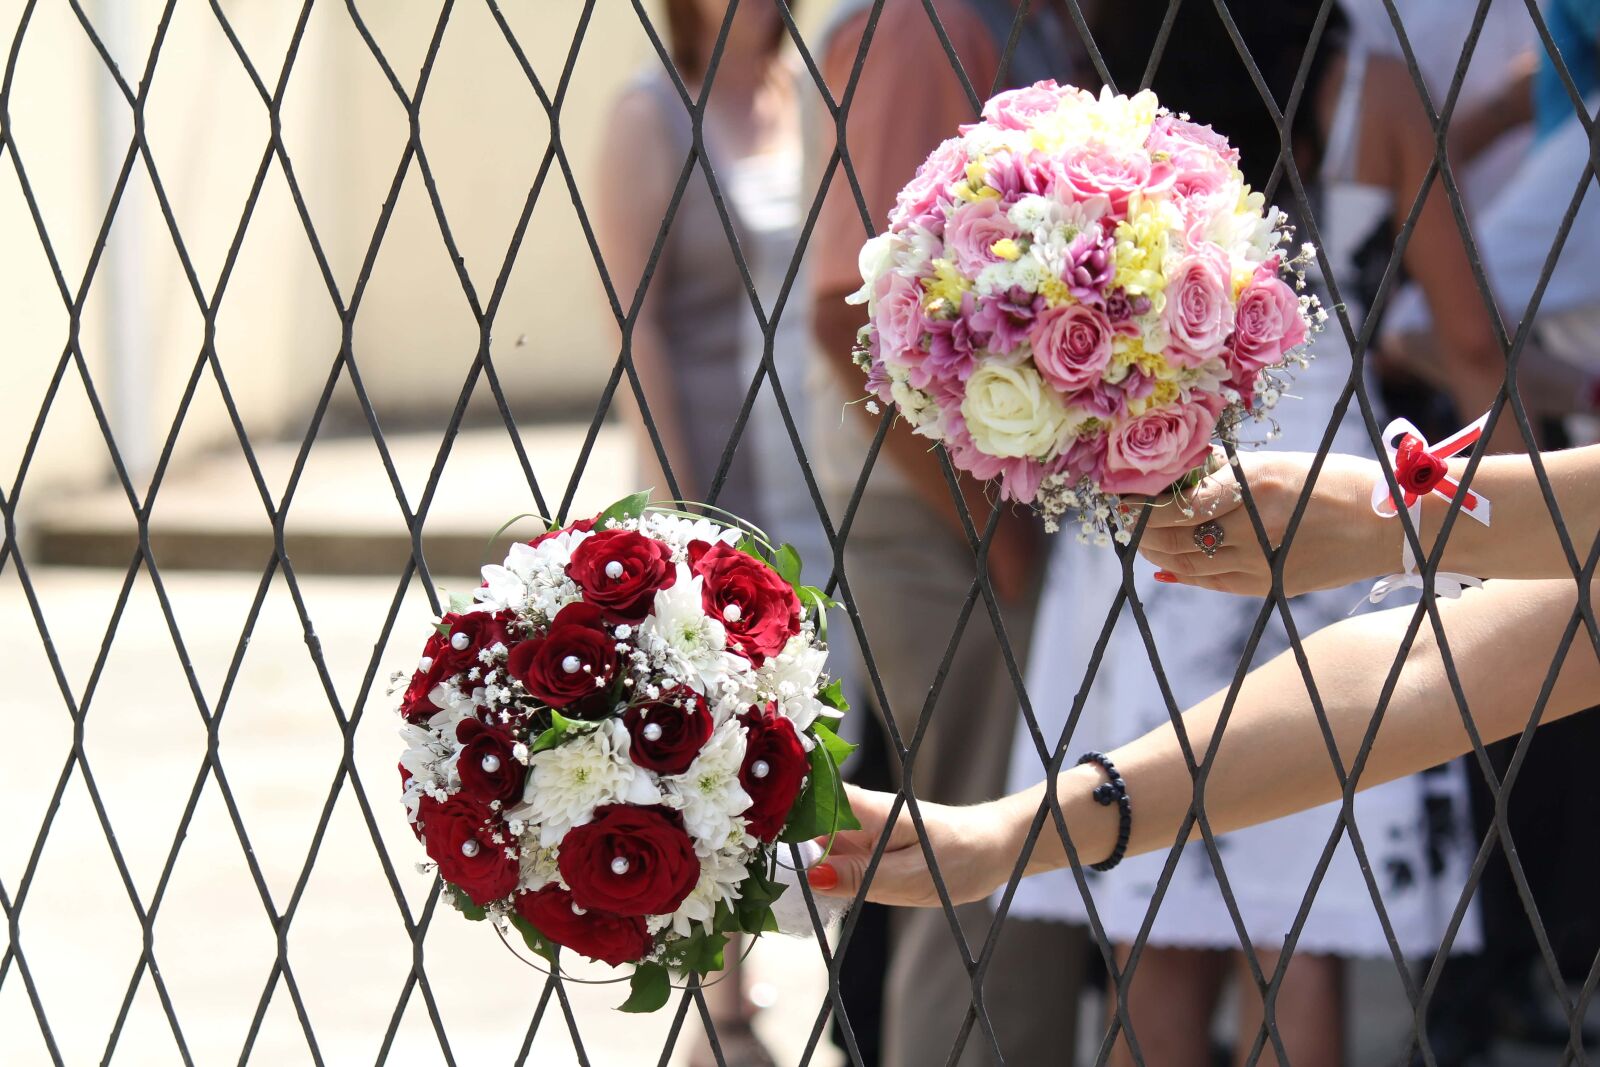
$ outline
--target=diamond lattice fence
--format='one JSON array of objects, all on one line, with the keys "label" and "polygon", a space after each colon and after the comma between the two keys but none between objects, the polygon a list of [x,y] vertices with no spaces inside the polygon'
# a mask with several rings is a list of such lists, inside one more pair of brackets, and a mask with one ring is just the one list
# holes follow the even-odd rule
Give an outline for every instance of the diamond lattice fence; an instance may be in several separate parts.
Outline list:
[{"label": "diamond lattice fence", "polygon": [[[484,1027],[448,943],[482,933],[439,918],[440,889],[411,871],[416,855],[392,801],[392,768],[360,756],[365,738],[389,736],[387,679],[427,614],[441,609],[430,555],[460,431],[487,418],[502,428],[531,511],[563,519],[592,502],[583,487],[619,403],[637,403],[673,497],[680,493],[630,347],[672,222],[691,184],[704,181],[765,348],[705,498],[715,504],[761,398],[772,397],[833,556],[820,567],[864,656],[861,692],[878,712],[907,783],[896,803],[921,828],[915,760],[923,740],[960,713],[939,696],[963,631],[993,628],[1043,776],[1059,772],[1105,643],[1103,638],[1061,737],[1040,729],[987,567],[1000,512],[972,515],[947,458],[939,456],[970,545],[974,570],[953,633],[928,636],[930,688],[898,717],[873,657],[873,633],[854,604],[845,547],[892,421],[884,414],[849,501],[830,507],[789,402],[805,384],[781,378],[772,356],[781,325],[808,314],[804,267],[828,191],[844,189],[858,207],[862,239],[883,223],[867,212],[844,131],[867,54],[896,44],[876,33],[886,0],[872,2],[849,83],[829,86],[809,38],[782,0],[732,2],[698,84],[686,84],[674,68],[660,12],[636,0],[570,0],[551,21],[499,0],[430,3],[426,38],[403,38],[383,3],[303,0],[273,32],[242,2],[166,0],[147,21],[116,0],[21,0],[3,5],[6,49],[0,92],[0,184],[7,198],[0,270],[50,326],[49,350],[1,332],[11,360],[42,368],[40,390],[5,397],[19,444],[6,455],[0,576],[15,605],[5,643],[36,658],[12,680],[11,759],[47,770],[48,787],[17,802],[0,889],[6,931],[0,966],[5,1062],[214,1062],[270,1058],[288,1032],[293,1056],[321,1062],[483,1062],[470,1029]],[[739,6],[775,3],[801,71],[800,87],[832,138],[816,185],[805,189],[800,243],[778,292],[759,292],[700,122]],[[619,17],[671,82],[692,134],[640,284],[607,267],[575,143],[592,149],[583,71],[604,62]],[[1492,4],[1480,0],[1448,93],[1430,95],[1411,43],[1420,32],[1385,0],[1393,33],[1435,136],[1436,159],[1408,204],[1368,316],[1349,316],[1336,272],[1324,271],[1332,323],[1354,357],[1322,449],[1347,411],[1357,411],[1377,454],[1381,425],[1363,379],[1378,312],[1401,283],[1400,260],[1429,195],[1444,195],[1469,254],[1480,299],[1495,325],[1508,372],[1490,419],[1537,440],[1516,376],[1541,299],[1595,169],[1576,181],[1531,303],[1508,329],[1493,301],[1446,145],[1459,91]],[[1249,1053],[1286,1061],[1274,998],[1333,853],[1347,843],[1362,860],[1424,1063],[1436,1063],[1425,1029],[1449,945],[1420,970],[1401,950],[1351,802],[1386,709],[1380,704],[1358,752],[1341,753],[1323,724],[1345,799],[1277,965],[1259,962],[1203,804],[1195,804],[1155,894],[1153,918],[1183,847],[1208,854],[1266,1016]],[[335,431],[360,443],[361,462],[383,483],[410,548],[376,610],[356,617],[344,587],[296,570],[297,502],[312,492]],[[269,546],[248,560],[253,592],[213,599],[161,560],[162,492],[201,413],[219,431]],[[563,308],[528,304],[548,271],[593,273],[622,340],[587,402],[588,429],[566,475],[552,471],[511,387],[562,371],[555,357],[529,362]],[[1437,640],[1496,811],[1449,926],[1453,941],[1488,866],[1507,863],[1574,1037],[1561,1062],[1588,1062],[1577,1033],[1600,979],[1599,959],[1576,994],[1565,983],[1511,838],[1505,805],[1543,708],[1534,706],[1509,767],[1499,774],[1476,734],[1437,609],[1425,598],[1388,673],[1385,703],[1414,638]],[[535,141],[492,239],[452,226],[471,153],[430,151],[431,131],[462,123],[481,102],[446,79],[478,63],[502,68],[499,85]],[[108,467],[123,498],[118,570],[64,584],[30,556],[29,499],[82,456]],[[647,1032],[665,1065],[693,1019],[711,1023],[704,993],[689,989],[657,1020],[584,1021],[582,985],[514,970],[522,992],[509,1000],[518,1063],[569,1045],[578,1062],[605,1062],[596,1029]],[[271,323],[232,313],[262,281],[260,254],[295,265],[278,313],[309,324],[315,367],[282,464],[262,458],[282,437],[250,402],[271,349],[249,339]],[[421,458],[394,446],[396,425],[417,434],[384,355],[393,336],[368,308],[371,290],[406,286],[443,321],[425,391],[451,399]],[[1334,0],[1322,4],[1287,100],[1274,100],[1224,0],[1186,0],[1214,6],[1242,60],[1238,91],[1261,101],[1281,135],[1269,198],[1292,206],[1306,238],[1321,247],[1318,207],[1289,136]],[[1039,810],[1028,843],[1060,834],[1089,905],[1091,931],[1118,992],[1097,1060],[1125,1041],[1139,1063],[1138,1024],[1123,1002],[1145,939],[1120,963],[1102,929],[1058,804]],[[973,994],[950,1056],[976,1045],[1002,1059],[983,995],[1001,924],[977,941],[962,933],[931,848],[926,848],[952,938],[967,961]],[[231,167],[196,174],[161,114],[172,97],[211,96],[228,117]],[[845,1061],[863,1062],[838,982],[860,911],[819,944],[827,992],[808,1014],[802,1062],[825,1062],[829,1019],[839,1019]],[[114,336],[149,303],[180,321],[181,375],[144,389]],[[272,767],[241,725],[263,670],[291,680],[284,722],[304,725],[304,759]],[[251,975],[248,1003],[216,1004],[193,979],[178,993],[162,964],[167,945],[202,946]],[[91,222],[63,217],[58,163],[74,157],[105,174],[105,194]],[[1104,624],[1137,627],[1164,688],[1161,658],[1132,578],[1136,545],[1121,549],[1123,581]],[[390,931],[388,955],[340,961],[341,908],[379,914]],[[450,272],[424,278],[384,252],[400,225],[428,230]],[[337,122],[319,139],[296,125],[359,94],[393,97],[382,123]],[[144,773],[137,733],[165,731],[196,753],[184,776]],[[389,176],[339,203],[322,194],[351,154],[394,161]],[[1236,689],[1268,625],[1279,620],[1304,663],[1294,609],[1278,583],[1239,658]],[[1572,543],[1542,467],[1535,467],[1575,577],[1585,589],[1600,547]],[[1584,596],[1546,670],[1551,681],[1573,646],[1600,645],[1600,629]],[[969,81],[935,3],[920,4],[975,112],[995,86]],[[115,1003],[89,1011],[54,974],[114,974]],[[1593,124],[1535,0],[1526,11],[1586,130]],[[120,651],[129,627],[155,625],[172,654],[130,665]],[[1078,0],[1058,7],[1095,75],[1111,80]],[[261,800],[284,785],[317,798],[315,819],[293,825]],[[93,888],[57,873],[56,848],[92,842]],[[360,856],[361,894],[318,880],[331,852]],[[235,203],[225,237],[196,233],[197,204]],[[154,255],[180,284],[176,294],[129,285]],[[554,211],[571,220],[560,250],[527,239]],[[1402,520],[1430,584],[1456,512],[1430,553]],[[99,157],[62,148],[85,124],[103,131]],[[1145,75],[1175,48],[1172,0]],[[155,701],[130,697],[153,671],[177,680]],[[1022,0],[1000,64],[1033,32]],[[1260,550],[1286,552],[1302,513],[1275,550],[1245,489]],[[451,42],[467,28],[494,53],[463,57]],[[1189,753],[1198,798],[1217,752]],[[148,855],[123,844],[153,825],[162,846]],[[329,1022],[346,1008],[373,1022],[367,1034]],[[34,120],[52,93],[59,126]],[[356,658],[329,654],[329,641],[364,649]],[[506,343],[528,321],[542,331]]]}]

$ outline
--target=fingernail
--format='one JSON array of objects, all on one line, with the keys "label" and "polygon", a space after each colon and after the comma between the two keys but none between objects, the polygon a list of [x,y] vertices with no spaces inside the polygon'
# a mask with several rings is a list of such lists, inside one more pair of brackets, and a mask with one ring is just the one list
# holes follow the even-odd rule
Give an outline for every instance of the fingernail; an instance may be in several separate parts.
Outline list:
[{"label": "fingernail", "polygon": [[1177,584],[1177,578],[1171,573],[1163,570],[1155,572],[1154,577],[1156,581],[1166,584]]},{"label": "fingernail", "polygon": [[824,862],[807,869],[807,879],[812,888],[824,891],[831,890],[837,886],[839,880],[837,871],[828,863]]}]

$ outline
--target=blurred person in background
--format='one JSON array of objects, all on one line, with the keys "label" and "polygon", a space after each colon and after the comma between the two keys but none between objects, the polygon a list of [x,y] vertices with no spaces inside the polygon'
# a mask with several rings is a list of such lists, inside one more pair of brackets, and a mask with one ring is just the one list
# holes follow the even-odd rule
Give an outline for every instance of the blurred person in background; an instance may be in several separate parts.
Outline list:
[{"label": "blurred person in background", "polygon": [[[1448,134],[1449,158],[1470,210],[1480,259],[1509,334],[1518,330],[1589,160],[1589,138],[1555,59],[1546,51],[1521,0],[1496,0],[1475,49]],[[1594,825],[1600,820],[1600,790],[1585,755],[1600,746],[1600,712],[1591,710],[1553,725],[1532,738],[1505,818],[1563,979],[1581,986],[1600,946],[1600,906],[1590,888],[1600,879],[1600,860],[1592,846]],[[1447,962],[1429,1015],[1429,1038],[1441,1067],[1487,1063],[1485,1050],[1497,1036],[1559,1050],[1571,1036],[1549,988],[1541,951],[1509,865],[1498,851],[1480,883],[1485,950]],[[1600,373],[1600,202],[1589,188],[1572,221],[1522,352],[1518,386],[1536,432],[1548,447],[1595,442]],[[1381,323],[1386,365],[1425,383],[1391,390],[1407,415],[1431,436],[1474,416],[1441,403],[1438,348],[1426,307],[1408,289]],[[1474,12],[1436,0],[1410,0],[1400,8],[1436,107],[1442,107]],[[1600,4],[1589,0],[1549,0],[1541,6],[1552,41],[1591,115],[1600,89]],[[1495,801],[1475,766],[1469,770],[1477,837],[1488,835],[1495,819]],[[1398,53],[1398,38],[1385,12],[1371,11],[1372,37]],[[1504,775],[1517,745],[1508,741],[1489,747],[1496,774]],[[1600,1045],[1600,1031],[1590,1028],[1586,1041]]]},{"label": "blurred person in background", "polygon": [[[836,523],[841,523],[881,420],[850,401],[864,394],[864,382],[850,355],[865,314],[844,299],[861,285],[856,255],[868,235],[883,227],[898,192],[933,148],[979,114],[921,0],[887,0],[878,11],[865,0],[842,0],[822,34],[809,41],[834,100],[843,99],[870,23],[872,35],[852,94],[844,132],[851,168],[830,167],[836,127],[819,102],[807,126],[807,189],[832,174],[807,261],[816,364],[810,382],[817,437],[811,458]],[[844,553],[847,588],[862,620],[884,694],[903,743],[910,744],[975,576],[975,562],[938,456],[902,424],[890,426],[849,527]],[[995,796],[1004,788],[1009,745],[1017,715],[1017,695],[987,611],[979,600],[956,647],[916,755],[914,783],[906,778],[892,744],[878,772],[892,788],[911,787],[919,797],[959,804]],[[995,1062],[986,1027],[966,1024],[976,996],[965,958],[944,912],[895,914],[884,983],[884,1064],[903,1067],[951,1062],[967,1067]],[[1001,931],[982,987],[985,1009],[1006,1062],[1032,1065],[1071,1060],[1084,941],[1076,928],[1010,920]],[[1045,79],[1082,82],[1092,77],[1066,6],[1058,0],[1033,0],[1004,66],[1000,63],[1020,7],[1008,0],[939,0],[931,5],[976,96]],[[1019,512],[1003,515],[988,554],[989,573],[1001,604],[1007,638],[1020,663],[1026,653],[1037,580],[1039,532],[1033,517]],[[968,952],[981,954],[994,916],[991,906],[979,902],[957,909]],[[958,484],[980,532],[992,512],[982,485],[962,477]],[[851,183],[858,182],[871,229],[865,224]],[[952,1062],[952,1046],[965,1031],[964,1053]]]},{"label": "blurred person in background", "polygon": [[[1164,105],[1212,126],[1239,150],[1245,181],[1288,212],[1300,242],[1316,239],[1359,333],[1364,313],[1344,288],[1356,249],[1374,235],[1392,255],[1395,237],[1394,204],[1410,207],[1433,155],[1431,133],[1405,67],[1369,53],[1348,35],[1346,20],[1335,10],[1308,57],[1322,4],[1315,0],[1287,0],[1273,5],[1230,4],[1228,11],[1280,109],[1287,106],[1297,75],[1310,62],[1291,130],[1295,166],[1308,189],[1318,234],[1286,173],[1273,187],[1281,135],[1220,17],[1209,3],[1181,7],[1149,83]],[[1224,902],[1221,880],[1204,848],[1190,847],[1177,859],[1132,980],[1129,1011],[1144,1060],[1167,1067],[1206,1067],[1215,1061],[1210,1039],[1221,990],[1232,976],[1240,987],[1234,1061],[1244,1062],[1262,1025],[1263,1005],[1239,942],[1247,936],[1265,974],[1273,974],[1335,823],[1337,809],[1327,807],[1218,841],[1228,886],[1239,907],[1243,936]],[[1054,744],[1082,687],[1090,688],[1070,745],[1074,750],[1110,748],[1169,721],[1164,686],[1130,609],[1124,608],[1092,678],[1085,677],[1123,578],[1121,561],[1106,547],[1079,545],[1070,532],[1055,540],[1035,637],[1052,654],[1034,658],[1028,687],[1045,736]],[[1456,769],[1395,781],[1357,799],[1355,813],[1394,930],[1407,953],[1429,956],[1439,947],[1472,859],[1465,777]],[[1389,942],[1354,850],[1342,843],[1320,883],[1274,1004],[1277,1027],[1292,1063],[1335,1067],[1344,1060],[1344,960],[1391,955]],[[1181,708],[1230,683],[1262,611],[1259,600],[1219,600],[1200,591],[1159,584],[1150,567],[1137,566],[1135,584],[1172,697]],[[1485,309],[1465,298],[1473,277],[1445,197],[1435,191],[1419,218],[1403,255],[1432,306],[1449,309],[1450,349],[1475,383],[1479,367],[1503,366]],[[1335,423],[1336,407],[1352,371],[1344,330],[1332,316],[1276,414],[1282,431],[1269,447],[1317,451],[1331,426],[1333,448],[1364,453],[1371,446],[1355,404]],[[1131,860],[1113,872],[1087,875],[1097,917],[1125,962],[1156,898],[1168,857],[1158,854]],[[1103,11],[1094,35],[1118,88],[1130,92],[1143,82],[1168,6],[1166,0],[1130,0]],[[1016,913],[1086,923],[1090,911],[1069,871],[1025,880],[1012,906]],[[1297,598],[1290,608],[1298,632],[1308,634],[1344,616],[1365,590],[1347,589]],[[1018,735],[1010,781],[1016,789],[1039,778],[1040,763],[1030,737]],[[1252,660],[1260,663],[1288,645],[1282,618],[1274,611]],[[1453,945],[1475,947],[1476,919],[1471,913]],[[1309,281],[1331,308],[1326,281],[1313,269]],[[1128,1044],[1120,1041],[1112,1062],[1134,1063]],[[1278,1062],[1270,1043],[1261,1062]]]},{"label": "blurred person in background", "polygon": [[[799,216],[800,116],[793,65],[782,50],[787,31],[775,5],[751,1],[738,5],[713,74],[709,65],[729,7],[727,0],[666,0],[666,39],[674,66],[694,101],[710,76],[702,130],[706,158],[697,159],[673,216],[639,315],[628,340],[635,370],[681,500],[703,500],[764,528],[777,517],[794,526],[792,498],[804,486],[763,478],[760,424],[770,419],[759,406],[743,428],[717,494],[711,494],[765,343],[733,246],[735,242],[768,312],[794,253]],[[598,233],[604,259],[624,308],[629,308],[694,144],[691,116],[665,68],[653,59],[617,98],[599,169]],[[765,1067],[773,1062],[751,1025],[758,1008],[745,996],[739,959],[744,948],[737,939],[727,947],[725,976],[704,991],[722,1056],[728,1067]],[[636,435],[641,486],[654,487],[656,499],[673,496],[639,404],[625,379],[617,392]],[[697,1067],[719,1062],[703,1040],[691,1055]],[[731,237],[716,208],[709,170],[730,218]],[[826,554],[805,556],[808,563],[826,574]],[[768,531],[780,540],[801,538],[775,526]]]}]

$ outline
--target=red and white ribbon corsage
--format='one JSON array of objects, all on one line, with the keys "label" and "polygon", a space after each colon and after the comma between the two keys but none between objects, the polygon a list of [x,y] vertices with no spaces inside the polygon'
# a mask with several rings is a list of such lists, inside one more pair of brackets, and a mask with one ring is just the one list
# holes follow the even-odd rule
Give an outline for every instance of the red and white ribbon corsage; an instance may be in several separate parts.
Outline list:
[{"label": "red and white ribbon corsage", "polygon": [[[1469,451],[1482,439],[1488,413],[1438,444],[1430,444],[1409,420],[1395,419],[1384,429],[1383,437],[1405,506],[1420,534],[1421,501],[1431,493],[1448,502],[1461,497],[1461,512],[1488,526],[1491,519],[1491,503],[1484,495],[1465,489],[1448,471],[1447,459]],[[1424,584],[1408,539],[1402,538],[1402,571],[1379,580],[1368,594],[1367,601],[1376,604],[1398,588],[1422,588]],[[1457,598],[1465,587],[1482,587],[1482,579],[1454,572],[1438,571],[1435,576],[1435,593],[1446,597]],[[1372,488],[1373,510],[1382,517],[1396,517],[1400,506],[1394,499],[1386,479],[1379,477]]]}]

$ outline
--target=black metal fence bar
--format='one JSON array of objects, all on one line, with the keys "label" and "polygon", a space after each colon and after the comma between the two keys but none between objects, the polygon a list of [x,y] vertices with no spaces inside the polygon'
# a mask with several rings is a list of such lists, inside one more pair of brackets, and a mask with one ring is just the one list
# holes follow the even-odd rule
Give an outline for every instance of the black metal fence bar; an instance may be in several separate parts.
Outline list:
[{"label": "black metal fence bar", "polygon": [[[844,508],[829,510],[773,356],[783,316],[803,315],[802,266],[832,184],[843,181],[867,238],[877,230],[850,156],[845,128],[869,52],[890,46],[876,34],[886,0],[872,3],[848,80],[836,98],[785,0],[730,0],[697,91],[685,83],[644,3],[633,0],[633,12],[689,119],[693,135],[636,290],[627,292],[609,270],[562,137],[562,114],[598,3],[586,0],[555,84],[541,79],[497,0],[481,0],[545,113],[550,133],[492,284],[481,293],[466,270],[422,137],[422,106],[452,14],[477,0],[443,0],[414,83],[408,85],[371,32],[356,0],[343,0],[343,12],[407,118],[408,134],[350,291],[342,292],[281,134],[284,99],[314,7],[336,0],[303,0],[276,79],[263,78],[218,0],[208,7],[266,112],[270,131],[213,290],[205,291],[145,134],[145,110],[178,0],[167,0],[136,83],[124,75],[80,0],[65,1],[133,117],[133,129],[81,280],[69,281],[47,227],[10,121],[15,73],[39,2],[27,0],[20,13],[0,83],[0,164],[9,161],[67,316],[67,334],[9,490],[0,488],[0,569],[14,568],[72,727],[72,741],[20,880],[0,888],[8,939],[0,959],[0,983],[21,982],[49,1056],[65,1062],[23,945],[23,919],[43,851],[74,774],[81,777],[143,941],[102,1056],[111,1059],[147,975],[184,1063],[195,1062],[159,965],[154,927],[206,783],[214,780],[277,945],[239,1056],[248,1061],[281,983],[315,1063],[326,1062],[292,965],[288,938],[339,800],[349,788],[413,948],[377,1058],[388,1062],[412,997],[420,997],[444,1059],[457,1062],[427,969],[424,942],[441,899],[438,882],[414,913],[380,835],[379,821],[354,760],[354,737],[372,701],[381,657],[414,580],[439,610],[422,538],[457,433],[482,382],[486,384],[539,510],[566,519],[618,389],[626,382],[674,497],[682,496],[633,359],[634,332],[689,183],[702,175],[764,346],[706,496],[716,503],[763,388],[770,389],[833,558],[828,588],[841,596],[903,784],[894,806],[915,826],[952,937],[971,979],[971,1002],[949,1055],[953,1064],[972,1040],[1002,1063],[1001,1041],[985,1007],[985,980],[1028,858],[1046,832],[1060,838],[1088,912],[1088,927],[1114,984],[1115,1002],[1096,1060],[1105,1063],[1120,1040],[1144,1063],[1127,996],[1180,856],[1197,830],[1264,1010],[1247,1059],[1289,1061],[1276,1018],[1276,998],[1328,867],[1346,837],[1357,857],[1411,1011],[1411,1043],[1430,1067],[1438,1063],[1425,1026],[1447,957],[1490,862],[1503,855],[1571,1032],[1562,1063],[1588,1063],[1580,1026],[1600,983],[1600,957],[1575,996],[1568,990],[1513,841],[1506,807],[1559,672],[1581,631],[1600,656],[1600,629],[1587,588],[1600,562],[1600,544],[1574,544],[1536,449],[1535,430],[1516,381],[1536,313],[1600,160],[1594,145],[1518,327],[1509,335],[1499,314],[1446,148],[1447,133],[1492,0],[1480,0],[1443,102],[1436,108],[1394,0],[1384,4],[1435,140],[1433,162],[1406,213],[1365,322],[1352,322],[1330,263],[1321,262],[1334,318],[1351,353],[1350,374],[1281,545],[1275,547],[1247,483],[1242,493],[1257,545],[1272,561],[1274,586],[1255,617],[1213,737],[1202,752],[1191,744],[1133,579],[1143,521],[1120,553],[1122,577],[1061,735],[1047,738],[1035,714],[987,566],[1000,509],[981,519],[967,508],[950,458],[937,452],[973,558],[974,574],[910,731],[901,730],[850,585],[845,546],[894,416],[885,411]],[[1460,504],[1452,504],[1430,553],[1407,514],[1399,520],[1426,584],[1360,746],[1348,762],[1338,749],[1284,585],[1283,568],[1340,423],[1354,402],[1376,454],[1386,454],[1363,376],[1378,317],[1401,278],[1401,259],[1428,198],[1445,196],[1506,363],[1506,378],[1489,417],[1491,431],[1507,411],[1531,452],[1543,497],[1580,594],[1504,775],[1497,774],[1480,737],[1433,596],[1435,577]],[[1100,919],[1054,788],[1040,805],[982,944],[968,943],[927,833],[915,768],[959,644],[977,615],[992,629],[1042,775],[1054,786],[1115,626],[1125,608],[1142,638],[1193,781],[1193,799],[1126,961],[1120,964]],[[1304,679],[1344,799],[1276,965],[1268,974],[1255,953],[1204,804],[1206,785],[1245,676],[1273,619],[1281,622]],[[1356,819],[1353,801],[1407,656],[1419,639],[1434,641],[1495,809],[1439,951],[1419,984],[1401,948]],[[536,207],[547,196],[569,199],[622,340],[571,475],[557,498],[540,486],[491,351],[491,336]],[[835,135],[779,291],[763,303],[704,139],[705,112],[739,4],[774,3]],[[217,315],[273,165],[282,173],[341,333],[287,482],[275,499],[216,351]],[[354,701],[340,700],[285,542],[285,523],[340,382],[348,381],[412,544]],[[404,185],[415,170],[478,333],[476,347],[421,493],[409,498],[366,385],[353,338],[358,315]],[[218,734],[268,591],[283,580],[344,749],[288,899],[274,899],[226,772]],[[214,706],[202,690],[150,544],[150,517],[192,403],[205,377],[213,379],[274,538]],[[148,485],[141,491],[123,458],[80,341],[84,307],[134,168],[144,168],[205,331]],[[139,572],[148,574],[206,736],[206,748],[154,889],[146,898],[134,883],[84,746],[88,712]],[[50,412],[69,373],[79,380],[136,525],[137,539],[92,668],[79,693],[69,681],[21,547],[17,510]],[[1211,1],[1280,137],[1268,197],[1283,185],[1314,245],[1323,247],[1313,200],[1293,157],[1291,133],[1335,0],[1324,0],[1281,108],[1224,1]],[[808,1064],[837,1016],[850,1063],[865,1067],[841,990],[840,972],[861,912],[851,911],[830,948],[810,886],[801,883],[827,974],[827,993],[812,1025],[803,1062]],[[564,981],[550,976],[540,984],[517,1061],[527,1061],[542,1027],[566,1026],[581,1063],[590,1062]],[[665,1066],[693,1008],[706,1028],[717,1063],[725,1062],[710,1010],[696,982],[677,1003],[659,1060]],[[1595,126],[1535,0],[1524,5],[1586,131]],[[993,85],[973,85],[932,0],[921,5],[976,115]],[[1061,2],[1101,80],[1112,79],[1078,0]],[[1148,86],[1169,47],[1181,0],[1170,0],[1141,81]],[[1041,0],[1022,0],[1003,46],[1000,69],[1005,68]],[[888,846],[887,834],[871,857],[868,880]],[[1482,456],[1474,456],[1463,480],[1469,487]],[[1391,492],[1400,494],[1393,470],[1383,462]]]}]

